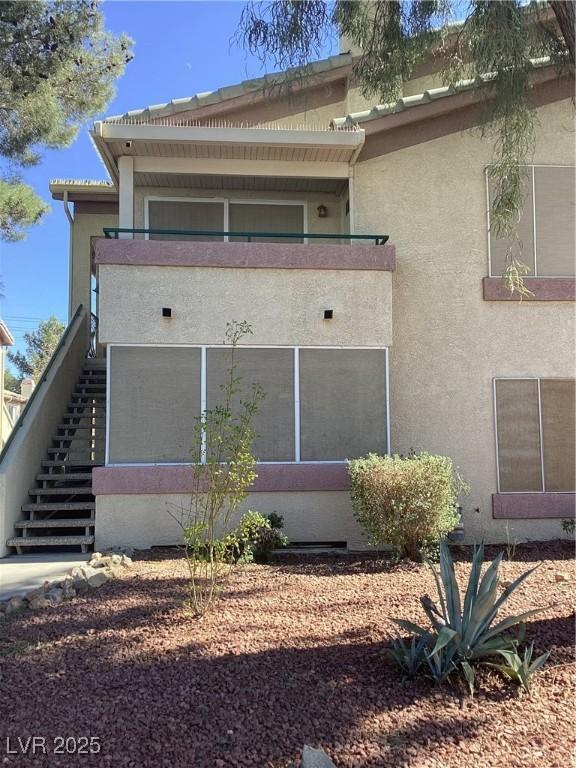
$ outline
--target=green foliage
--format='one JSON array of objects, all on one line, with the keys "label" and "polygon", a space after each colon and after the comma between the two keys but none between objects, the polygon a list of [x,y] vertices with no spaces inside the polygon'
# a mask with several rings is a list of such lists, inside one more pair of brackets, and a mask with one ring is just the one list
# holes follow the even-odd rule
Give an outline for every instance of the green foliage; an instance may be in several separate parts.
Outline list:
[{"label": "green foliage", "polygon": [[[476,79],[487,104],[481,133],[494,143],[494,161],[489,170],[494,190],[490,223],[496,236],[511,238],[504,280],[510,290],[529,295],[523,279],[529,270],[522,260],[522,244],[518,236],[518,226],[525,199],[522,166],[529,162],[533,151],[535,115],[531,99],[532,59],[547,57],[561,69],[574,72],[574,3],[526,3],[522,0],[473,0],[464,6],[457,0],[379,0],[372,2],[357,0],[337,0],[334,4],[317,0],[276,0],[272,2],[250,2],[245,6],[236,37],[251,53],[280,70],[295,67],[288,77],[302,78],[304,66],[316,58],[336,32],[356,50],[361,51],[354,64],[354,79],[360,86],[364,96],[382,104],[395,102],[401,95],[404,83],[413,78],[419,65],[436,57],[444,66],[443,79],[447,86],[468,78]],[[447,23],[463,15],[464,19],[457,25]],[[550,20],[550,7],[555,15],[556,25]]]},{"label": "green foliage", "polygon": [[48,209],[47,205],[38,197],[30,186],[19,182],[0,179],[0,237],[6,241],[13,242],[23,239],[25,235],[25,229],[39,222]]},{"label": "green foliage", "polygon": [[532,679],[534,675],[546,662],[550,655],[550,651],[543,654],[532,661],[534,647],[532,643],[529,647],[525,648],[524,652],[522,656],[515,650],[510,651],[504,649],[498,652],[504,659],[504,663],[499,664],[495,663],[490,663],[486,665],[496,669],[515,683],[529,693]]},{"label": "green foliage", "polygon": [[20,387],[22,379],[23,378],[15,376],[12,372],[6,369],[4,372],[4,388],[9,391],[15,393],[20,393]]},{"label": "green foliage", "polygon": [[274,549],[279,549],[287,546],[289,542],[288,537],[281,532],[284,526],[283,517],[273,512],[266,516],[267,526],[262,528],[253,548],[254,554],[254,558],[257,562],[264,563],[269,562]]},{"label": "green foliage", "polygon": [[349,462],[352,502],[355,516],[368,535],[371,543],[377,546],[390,545],[401,555],[418,560],[423,550],[437,542],[455,527],[459,519],[457,503],[459,495],[466,490],[466,486],[456,471],[451,460],[447,457],[423,453],[407,456],[381,456],[374,454]]},{"label": "green foliage", "polygon": [[561,520],[561,527],[564,533],[568,535],[574,536],[576,529],[576,520],[573,518],[569,518]]},{"label": "green foliage", "polygon": [[226,538],[235,562],[248,563],[253,561],[255,548],[266,531],[270,529],[270,523],[261,513],[249,510],[242,517],[240,523],[236,529]]},{"label": "green foliage", "polygon": [[[75,138],[82,123],[88,118],[102,111],[114,94],[114,82],[122,73],[127,62],[132,58],[130,40],[124,36],[115,37],[104,29],[104,21],[98,0],[48,0],[41,2],[23,0],[19,2],[0,2],[0,154],[14,165],[27,166],[38,163],[40,147],[59,148],[69,145]],[[11,194],[4,190],[0,195],[0,236],[8,240],[23,236],[22,229],[37,222],[46,208],[45,204],[15,178],[5,178],[4,184],[13,187]]]},{"label": "green foliage", "polygon": [[[432,627],[428,630],[409,621],[398,619],[394,622],[413,635],[410,648],[414,648],[410,662],[411,668],[418,671],[426,660],[429,673],[438,684],[453,675],[463,676],[473,694],[475,679],[474,665],[485,662],[495,666],[517,682],[527,687],[529,676],[545,663],[548,653],[531,663],[532,652],[527,653],[519,662],[518,647],[523,640],[523,630],[517,638],[507,634],[510,629],[523,624],[529,618],[545,609],[534,609],[496,621],[500,609],[510,596],[536,568],[529,569],[499,593],[499,569],[502,558],[502,553],[488,566],[483,576],[484,550],[483,544],[475,549],[463,603],[456,578],[453,560],[446,540],[440,543],[440,572],[433,571],[438,593],[438,605],[427,596],[423,596],[420,601]],[[495,665],[494,659],[500,655],[506,660],[507,665]],[[407,662],[393,654],[403,668],[407,669]],[[406,647],[404,641],[397,640],[394,648],[398,648],[400,642]]]},{"label": "green foliage", "polygon": [[65,325],[52,315],[46,320],[40,322],[36,331],[24,334],[24,339],[26,343],[26,354],[7,352],[9,361],[20,371],[22,377],[32,377],[36,383],[42,374],[52,355],[65,329]]},{"label": "green foliage", "polygon": [[[230,347],[231,355],[226,381],[221,387],[222,402],[207,410],[196,420],[192,456],[193,493],[188,507],[180,509],[178,515],[171,514],[182,527],[184,535],[184,548],[189,570],[189,578],[187,604],[195,615],[202,616],[213,604],[235,564],[233,539],[227,539],[231,531],[231,521],[248,494],[248,490],[256,477],[256,461],[252,449],[255,434],[251,423],[265,394],[259,384],[253,384],[250,392],[245,396],[235,360],[235,353],[240,340],[253,331],[249,323],[233,321],[227,325],[224,343]],[[254,531],[255,518],[247,517],[246,531]]]}]

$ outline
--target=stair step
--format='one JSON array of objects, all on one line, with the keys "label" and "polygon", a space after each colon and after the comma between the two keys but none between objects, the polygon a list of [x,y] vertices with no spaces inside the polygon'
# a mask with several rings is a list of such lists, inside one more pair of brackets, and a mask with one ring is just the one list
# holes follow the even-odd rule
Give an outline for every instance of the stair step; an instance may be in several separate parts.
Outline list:
[{"label": "stair step", "polygon": [[80,487],[76,486],[74,487],[62,487],[38,488],[30,489],[28,492],[30,496],[61,495],[73,495],[77,494],[82,495],[91,494],[92,490],[91,486]]},{"label": "stair step", "polygon": [[51,481],[64,482],[82,480],[92,480],[92,472],[73,472],[71,473],[41,473],[36,475],[36,480],[41,481]]},{"label": "stair step", "polygon": [[70,402],[66,405],[68,409],[76,409],[80,408],[89,409],[96,409],[105,410],[106,406],[105,403],[78,403]]},{"label": "stair step", "polygon": [[74,393],[78,393],[80,391],[83,393],[87,391],[90,392],[95,391],[100,392],[104,392],[106,387],[105,386],[105,382],[101,383],[95,383],[77,384],[75,388]]},{"label": "stair step", "polygon": [[15,528],[23,529],[34,528],[58,528],[93,527],[95,524],[95,519],[93,516],[85,519],[70,519],[52,518],[41,520],[27,520],[19,521],[14,524]]},{"label": "stair step", "polygon": [[[102,466],[102,462],[88,459],[86,460],[76,460],[44,460],[40,463],[42,467],[61,467],[65,469],[75,467],[91,467]],[[50,477],[58,477],[58,475],[50,475]]]},{"label": "stair step", "polygon": [[87,393],[89,392],[82,393],[78,392],[74,392],[71,397],[75,400],[83,400],[101,399],[105,399],[107,393],[103,392]]},{"label": "stair step", "polygon": [[95,539],[94,535],[70,536],[24,537],[14,537],[7,540],[7,545],[18,549],[26,547],[47,546],[80,545],[84,548],[93,544]]},{"label": "stair step", "polygon": [[99,426],[101,430],[103,425],[85,424],[59,424],[57,427],[58,430],[91,430],[93,431],[98,429]]},{"label": "stair step", "polygon": [[50,511],[73,511],[86,510],[95,511],[95,504],[94,500],[89,502],[49,502],[25,504],[21,507],[23,512]]}]

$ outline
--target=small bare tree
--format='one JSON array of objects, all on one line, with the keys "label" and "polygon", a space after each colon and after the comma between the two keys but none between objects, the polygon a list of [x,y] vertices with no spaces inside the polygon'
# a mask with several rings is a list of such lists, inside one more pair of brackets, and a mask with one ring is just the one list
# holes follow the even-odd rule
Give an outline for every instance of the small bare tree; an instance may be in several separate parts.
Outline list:
[{"label": "small bare tree", "polygon": [[240,340],[254,331],[247,322],[233,321],[227,324],[224,344],[230,348],[230,361],[225,380],[221,386],[222,396],[221,403],[204,411],[196,421],[192,454],[193,489],[189,505],[180,509],[178,515],[171,514],[183,530],[185,553],[189,577],[187,588],[186,604],[195,616],[201,617],[210,609],[233,569],[236,559],[234,541],[230,526],[239,506],[247,497],[249,487],[256,478],[256,459],[253,454],[254,433],[252,422],[265,395],[260,385],[254,383],[247,394],[243,393],[242,380],[237,371],[236,352]]}]

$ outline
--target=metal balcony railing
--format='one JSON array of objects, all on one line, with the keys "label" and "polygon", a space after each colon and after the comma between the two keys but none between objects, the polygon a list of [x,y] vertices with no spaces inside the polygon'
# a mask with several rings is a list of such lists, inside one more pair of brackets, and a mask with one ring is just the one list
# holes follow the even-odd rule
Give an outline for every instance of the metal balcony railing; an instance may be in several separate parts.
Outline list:
[{"label": "metal balcony railing", "polygon": [[248,243],[263,239],[296,240],[340,240],[353,242],[362,241],[370,241],[377,245],[384,245],[389,239],[389,235],[381,234],[318,233],[293,233],[238,231],[221,231],[177,229],[124,228],[117,228],[107,227],[103,229],[106,239],[118,239],[122,235],[133,235],[138,234],[158,236],[170,236],[214,238],[225,240],[232,238],[244,238]]}]

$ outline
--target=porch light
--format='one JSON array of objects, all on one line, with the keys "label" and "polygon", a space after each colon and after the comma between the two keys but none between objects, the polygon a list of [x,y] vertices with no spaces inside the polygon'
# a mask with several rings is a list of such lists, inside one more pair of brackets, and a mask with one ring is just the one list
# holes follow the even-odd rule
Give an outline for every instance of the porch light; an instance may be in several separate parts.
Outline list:
[{"label": "porch light", "polygon": [[328,214],[328,212],[327,208],[324,204],[320,204],[317,208],[318,217],[321,218],[327,218]]}]

